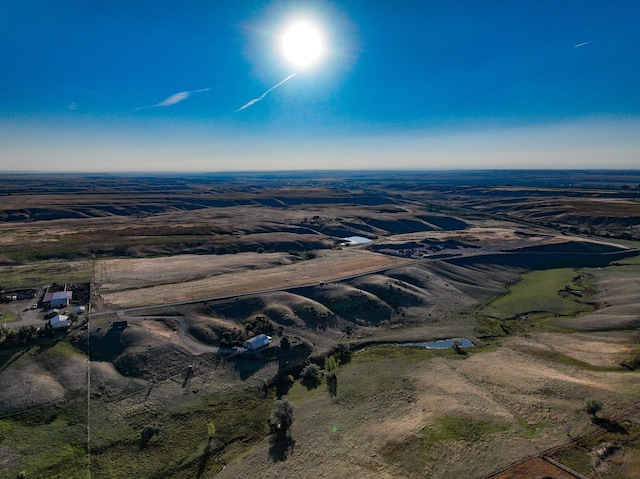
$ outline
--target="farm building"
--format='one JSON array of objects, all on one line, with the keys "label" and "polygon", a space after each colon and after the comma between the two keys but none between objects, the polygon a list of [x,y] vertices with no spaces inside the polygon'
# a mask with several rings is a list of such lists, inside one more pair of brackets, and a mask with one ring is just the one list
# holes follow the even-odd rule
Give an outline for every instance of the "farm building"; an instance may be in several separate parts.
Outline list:
[{"label": "farm building", "polygon": [[81,306],[81,305],[79,306],[75,306],[74,308],[74,312],[78,314],[84,313],[85,311],[85,306]]},{"label": "farm building", "polygon": [[68,328],[71,324],[68,316],[59,314],[50,319],[50,324],[53,330],[59,330]]},{"label": "farm building", "polygon": [[256,336],[247,340],[243,343],[243,347],[248,350],[257,350],[270,344],[270,337],[264,334],[260,334]]},{"label": "farm building", "polygon": [[46,294],[43,299],[43,303],[49,303],[52,308],[59,307],[64,307],[69,305],[72,299],[73,292],[69,291],[59,291],[55,292]]}]

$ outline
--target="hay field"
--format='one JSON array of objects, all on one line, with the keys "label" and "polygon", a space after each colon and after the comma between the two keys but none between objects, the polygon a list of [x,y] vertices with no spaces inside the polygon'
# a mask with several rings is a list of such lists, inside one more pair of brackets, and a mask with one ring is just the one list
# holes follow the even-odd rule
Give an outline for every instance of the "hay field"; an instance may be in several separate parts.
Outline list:
[{"label": "hay field", "polygon": [[108,259],[97,261],[95,267],[94,282],[99,284],[100,292],[107,293],[166,284],[177,283],[237,272],[248,269],[263,269],[292,263],[291,257],[286,253],[240,253],[235,255],[181,255],[165,257],[130,259]]},{"label": "hay field", "polygon": [[167,258],[155,258],[136,260],[106,260],[97,262],[95,280],[99,294],[107,305],[118,308],[154,305],[241,294],[270,289],[287,288],[305,284],[336,279],[406,263],[404,259],[391,257],[356,248],[347,248],[340,250],[319,251],[316,259],[290,263],[286,254],[279,253],[267,254],[245,253],[221,256],[213,255],[184,256]]}]

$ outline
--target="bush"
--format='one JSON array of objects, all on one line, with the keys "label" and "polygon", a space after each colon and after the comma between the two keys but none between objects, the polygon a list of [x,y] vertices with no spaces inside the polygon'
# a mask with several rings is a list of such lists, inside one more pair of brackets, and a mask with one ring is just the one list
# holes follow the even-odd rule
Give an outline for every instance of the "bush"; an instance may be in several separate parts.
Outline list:
[{"label": "bush", "polygon": [[302,370],[301,375],[301,383],[309,389],[315,388],[320,384],[321,380],[321,370],[319,366],[313,363],[308,365]]},{"label": "bush", "polygon": [[588,398],[585,403],[585,407],[584,408],[587,413],[591,416],[595,417],[599,411],[601,411],[603,407],[602,403],[598,400],[593,398]]},{"label": "bush", "polygon": [[280,400],[276,400],[273,408],[270,414],[269,423],[273,432],[281,436],[286,436],[293,423],[294,417],[294,410],[293,405],[285,395]]}]

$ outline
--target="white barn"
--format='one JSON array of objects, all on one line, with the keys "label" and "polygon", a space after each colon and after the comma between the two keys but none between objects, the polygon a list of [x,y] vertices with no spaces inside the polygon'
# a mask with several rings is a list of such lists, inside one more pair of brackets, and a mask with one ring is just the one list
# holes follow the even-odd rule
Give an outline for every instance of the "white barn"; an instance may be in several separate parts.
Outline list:
[{"label": "white barn", "polygon": [[69,319],[69,316],[59,314],[49,320],[50,324],[53,330],[58,330],[65,329],[69,327],[71,323]]},{"label": "white barn", "polygon": [[257,350],[261,348],[269,345],[271,338],[264,334],[260,334],[256,336],[247,340],[243,343],[243,347],[248,350]]}]

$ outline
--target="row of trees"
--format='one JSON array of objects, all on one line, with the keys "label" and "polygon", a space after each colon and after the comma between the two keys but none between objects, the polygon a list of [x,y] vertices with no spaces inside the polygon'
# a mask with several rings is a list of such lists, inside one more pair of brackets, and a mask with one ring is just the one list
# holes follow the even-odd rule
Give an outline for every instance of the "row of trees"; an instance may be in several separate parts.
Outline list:
[{"label": "row of trees", "polygon": [[34,342],[43,337],[53,337],[55,333],[48,322],[43,324],[43,326],[23,326],[18,329],[11,328],[3,324],[0,327],[0,346],[8,348],[22,345]]}]

